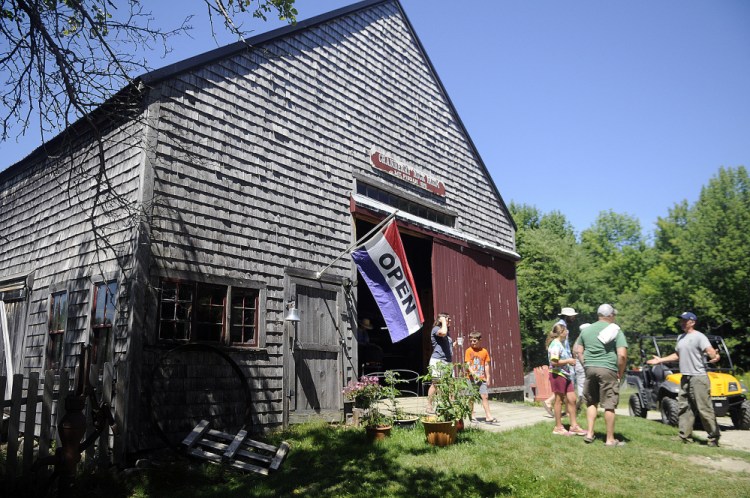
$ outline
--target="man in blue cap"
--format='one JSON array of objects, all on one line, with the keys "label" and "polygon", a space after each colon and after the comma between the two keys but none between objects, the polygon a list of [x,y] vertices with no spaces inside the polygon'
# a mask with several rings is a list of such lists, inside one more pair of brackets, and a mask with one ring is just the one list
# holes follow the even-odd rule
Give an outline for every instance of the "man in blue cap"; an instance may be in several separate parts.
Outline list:
[{"label": "man in blue cap", "polygon": [[710,381],[708,377],[703,357],[705,353],[708,357],[710,363],[717,363],[720,358],[719,353],[713,348],[705,335],[694,328],[697,318],[693,312],[684,312],[677,316],[680,320],[680,326],[684,333],[678,337],[675,352],[665,357],[656,356],[646,362],[652,365],[679,360],[679,370],[682,375],[678,397],[679,413],[679,436],[684,443],[692,442],[691,437],[696,414],[700,419],[704,429],[707,433],[708,446],[718,447],[720,433],[710,395]]}]

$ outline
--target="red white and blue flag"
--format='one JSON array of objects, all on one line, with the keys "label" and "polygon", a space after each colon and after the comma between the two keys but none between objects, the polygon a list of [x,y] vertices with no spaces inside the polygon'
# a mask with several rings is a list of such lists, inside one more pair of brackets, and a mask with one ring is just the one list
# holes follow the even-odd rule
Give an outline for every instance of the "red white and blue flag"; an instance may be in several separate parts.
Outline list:
[{"label": "red white and blue flag", "polygon": [[420,329],[424,320],[416,289],[395,221],[391,221],[385,228],[365,244],[352,253],[352,257],[380,309],[393,343],[398,342]]}]

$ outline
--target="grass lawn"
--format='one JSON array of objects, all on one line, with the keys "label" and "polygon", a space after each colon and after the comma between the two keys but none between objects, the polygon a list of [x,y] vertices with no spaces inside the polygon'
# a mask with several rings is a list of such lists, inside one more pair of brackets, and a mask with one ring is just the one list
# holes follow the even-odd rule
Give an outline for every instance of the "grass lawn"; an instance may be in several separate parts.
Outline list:
[{"label": "grass lawn", "polygon": [[598,441],[585,445],[582,437],[551,436],[553,421],[503,433],[493,433],[469,429],[460,434],[456,445],[444,449],[427,446],[421,425],[412,431],[394,429],[392,437],[382,443],[372,444],[366,441],[363,429],[337,428],[321,424],[305,424],[271,435],[272,442],[288,441],[293,449],[279,471],[267,477],[245,474],[220,467],[185,460],[117,479],[91,476],[79,480],[79,490],[90,496],[127,497],[275,497],[280,496],[389,497],[482,497],[503,496],[526,497],[635,497],[651,495],[665,497],[733,497],[750,496],[750,473],[719,470],[708,464],[723,459],[732,459],[745,466],[750,465],[750,453],[722,448],[709,448],[701,444],[685,445],[672,439],[677,433],[676,429],[643,419],[617,417],[617,436],[628,444],[621,448],[605,448],[602,438],[603,420],[597,422]]}]

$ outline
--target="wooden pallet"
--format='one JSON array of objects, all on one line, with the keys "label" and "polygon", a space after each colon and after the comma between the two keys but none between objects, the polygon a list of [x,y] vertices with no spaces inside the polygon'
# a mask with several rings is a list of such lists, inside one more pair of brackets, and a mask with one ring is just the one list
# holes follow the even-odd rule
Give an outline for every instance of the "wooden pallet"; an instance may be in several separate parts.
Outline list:
[{"label": "wooden pallet", "polygon": [[247,433],[244,429],[234,435],[211,429],[208,421],[202,420],[181,443],[187,454],[213,463],[227,465],[243,470],[268,475],[270,471],[277,471],[290,449],[289,443],[283,442],[278,447],[270,445],[248,438]]}]

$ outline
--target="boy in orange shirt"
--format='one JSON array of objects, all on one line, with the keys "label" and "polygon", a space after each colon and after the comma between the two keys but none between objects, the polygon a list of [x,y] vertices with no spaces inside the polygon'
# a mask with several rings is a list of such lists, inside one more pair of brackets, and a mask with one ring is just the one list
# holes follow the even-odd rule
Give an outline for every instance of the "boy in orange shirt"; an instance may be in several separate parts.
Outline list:
[{"label": "boy in orange shirt", "polygon": [[[489,368],[490,358],[488,351],[484,348],[480,346],[481,333],[473,330],[469,335],[470,346],[465,353],[465,360],[470,378],[478,387],[486,417],[485,418],[485,423],[494,423],[498,420],[491,415],[488,399],[488,385],[490,382]],[[474,422],[473,409],[473,400],[471,403],[471,418]]]}]

